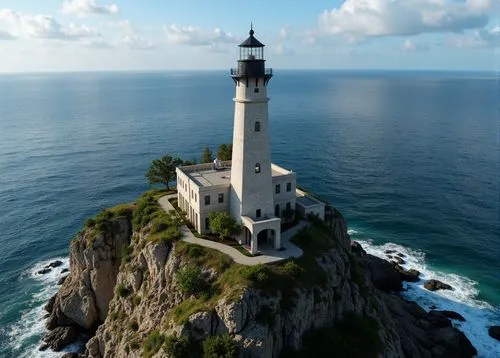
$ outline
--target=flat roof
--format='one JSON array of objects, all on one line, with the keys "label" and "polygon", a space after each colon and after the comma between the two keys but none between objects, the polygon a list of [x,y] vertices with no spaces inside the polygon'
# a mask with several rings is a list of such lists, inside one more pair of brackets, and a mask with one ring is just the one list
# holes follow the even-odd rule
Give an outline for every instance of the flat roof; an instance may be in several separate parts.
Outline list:
[{"label": "flat roof", "polygon": [[316,205],[320,204],[320,202],[315,200],[310,197],[306,196],[299,196],[296,198],[296,202],[305,207],[313,206]]},{"label": "flat roof", "polygon": [[185,173],[200,186],[206,187],[211,186],[215,186],[227,184],[228,185],[230,184],[230,180],[231,168],[225,168],[217,170],[213,169],[199,171],[197,172]]},{"label": "flat roof", "polygon": [[[212,164],[200,164],[196,165],[177,168],[181,171],[201,187],[206,187],[224,185],[230,185],[231,168],[229,164],[219,169],[215,170]],[[272,177],[280,177],[292,173],[274,164],[271,164]]]}]

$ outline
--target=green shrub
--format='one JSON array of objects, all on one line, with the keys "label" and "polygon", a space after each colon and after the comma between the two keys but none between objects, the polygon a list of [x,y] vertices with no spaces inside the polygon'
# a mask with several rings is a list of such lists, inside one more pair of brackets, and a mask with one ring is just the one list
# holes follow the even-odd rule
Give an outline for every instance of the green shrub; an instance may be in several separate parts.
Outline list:
[{"label": "green shrub", "polygon": [[137,295],[134,295],[132,299],[132,305],[135,307],[139,305],[141,301],[141,296]]},{"label": "green shrub", "polygon": [[127,287],[122,284],[118,284],[116,287],[116,294],[120,297],[127,297],[131,292],[131,290]]},{"label": "green shrub", "polygon": [[84,226],[88,228],[93,227],[94,227],[96,223],[94,219],[92,218],[90,218],[86,220]]},{"label": "green shrub", "polygon": [[257,285],[262,286],[268,282],[269,278],[269,268],[264,265],[260,264],[258,265],[245,267],[242,271],[242,276],[247,279],[253,282],[259,284]]},{"label": "green shrub", "polygon": [[178,271],[176,275],[181,291],[188,294],[192,294],[199,293],[203,290],[204,286],[204,282],[201,274],[201,270],[196,267],[188,267],[183,268]]},{"label": "green shrub", "polygon": [[206,338],[203,344],[204,358],[237,358],[239,354],[237,345],[228,334],[225,334],[220,336],[210,336]]},{"label": "green shrub", "polygon": [[151,230],[150,228],[150,233],[158,233],[168,228],[168,226],[166,222],[165,222],[160,219],[155,219],[152,223]]},{"label": "green shrub", "polygon": [[155,355],[161,348],[165,341],[165,336],[161,334],[157,331],[152,331],[148,336],[143,343],[143,357],[148,358],[149,358]]},{"label": "green shrub", "polygon": [[133,251],[133,247],[131,246],[123,246],[121,252],[121,261],[122,263],[126,263],[130,262],[131,258],[132,258],[131,255]]},{"label": "green shrub", "polygon": [[300,276],[303,272],[304,270],[296,263],[292,260],[285,263],[282,268],[283,268],[283,271],[290,276],[296,278]]},{"label": "green shrub", "polygon": [[169,357],[174,358],[185,358],[190,356],[190,343],[187,338],[183,337],[184,336],[179,337],[175,336],[169,336],[165,338],[164,350],[168,355]]}]

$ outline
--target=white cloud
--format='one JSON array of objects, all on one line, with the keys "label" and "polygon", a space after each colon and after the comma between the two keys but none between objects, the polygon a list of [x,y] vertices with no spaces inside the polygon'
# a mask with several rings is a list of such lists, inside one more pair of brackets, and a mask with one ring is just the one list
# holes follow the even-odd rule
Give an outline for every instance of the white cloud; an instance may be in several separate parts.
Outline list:
[{"label": "white cloud", "polygon": [[459,35],[454,36],[448,40],[448,44],[454,47],[463,48],[500,48],[500,25],[492,28],[488,30],[485,29],[477,30],[469,34]]},{"label": "white cloud", "polygon": [[217,47],[217,45],[232,43],[238,42],[237,40],[231,33],[227,33],[220,29],[216,28],[210,31],[210,30],[205,31],[200,28],[189,25],[187,26],[178,26],[174,24],[167,26],[162,26],[167,39],[167,42],[173,44],[178,44],[194,46],[206,46]]},{"label": "white cloud", "polygon": [[404,52],[409,53],[415,52],[428,50],[428,46],[424,44],[415,43],[414,41],[408,39],[404,41],[404,43],[400,46],[400,50]]},{"label": "white cloud", "polygon": [[490,10],[495,6],[493,0],[467,0],[460,2],[452,0],[346,0],[339,8],[335,8],[329,11],[325,10],[319,17],[320,31],[324,34],[337,35],[341,34],[363,38],[375,36],[410,35],[433,32],[459,32],[467,29],[482,28],[487,24]]},{"label": "white cloud", "polygon": [[279,37],[284,40],[288,39],[289,35],[289,31],[286,28],[282,27],[279,32]]},{"label": "white cloud", "polygon": [[13,40],[16,38],[9,33],[9,32],[2,30],[0,30],[0,40]]},{"label": "white cloud", "polygon": [[11,26],[11,32],[20,37],[46,39],[74,40],[91,37],[99,37],[101,33],[96,29],[85,25],[79,26],[71,23],[68,27],[64,27],[53,18],[51,16],[43,15],[29,15],[23,14],[7,9],[0,9],[0,20],[3,20]]},{"label": "white cloud", "polygon": [[88,41],[84,41],[83,45],[86,47],[94,49],[100,49],[98,50],[105,49],[110,49],[114,47],[108,42],[102,38],[96,38],[98,39],[93,39]]},{"label": "white cloud", "polygon": [[155,47],[152,41],[141,36],[136,34],[128,34],[123,37],[122,42],[124,44],[133,50],[150,50],[155,49]]},{"label": "white cloud", "polygon": [[79,16],[98,15],[111,15],[116,14],[120,11],[116,4],[108,5],[98,5],[96,0],[65,0],[63,4],[61,9],[62,13],[67,14],[71,14]]},{"label": "white cloud", "polygon": [[282,44],[278,44],[274,49],[274,52],[279,55],[293,55],[295,52],[291,49],[287,47]]}]

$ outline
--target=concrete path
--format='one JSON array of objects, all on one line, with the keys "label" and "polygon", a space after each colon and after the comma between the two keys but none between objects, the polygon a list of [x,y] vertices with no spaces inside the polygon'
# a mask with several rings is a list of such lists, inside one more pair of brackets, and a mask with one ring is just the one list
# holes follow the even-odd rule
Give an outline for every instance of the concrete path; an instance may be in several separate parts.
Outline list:
[{"label": "concrete path", "polygon": [[[309,224],[305,221],[301,221],[299,224],[281,234],[281,245],[286,250],[280,251],[269,248],[270,249],[259,250],[263,255],[250,257],[246,256],[236,249],[230,246],[218,242],[197,238],[184,224],[180,229],[182,236],[182,241],[214,249],[230,256],[236,263],[249,266],[261,264],[274,263],[282,261],[292,257],[300,257],[304,254],[300,248],[293,244],[290,240],[297,232]],[[167,212],[175,209],[169,201],[169,199],[178,197],[175,193],[161,197],[158,201],[161,207]]]}]

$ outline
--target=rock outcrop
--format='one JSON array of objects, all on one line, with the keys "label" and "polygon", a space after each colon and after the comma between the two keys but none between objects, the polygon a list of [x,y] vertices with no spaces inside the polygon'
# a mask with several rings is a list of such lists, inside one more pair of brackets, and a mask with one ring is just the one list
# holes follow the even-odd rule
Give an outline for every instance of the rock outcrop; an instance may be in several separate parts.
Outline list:
[{"label": "rock outcrop", "polygon": [[491,326],[488,328],[488,332],[489,336],[499,341],[500,341],[500,326]]},{"label": "rock outcrop", "polygon": [[[367,254],[359,244],[351,246],[345,220],[339,212],[330,207],[326,211],[326,225],[320,226],[332,239],[333,245],[328,245],[305,263],[314,272],[305,283],[292,288],[277,283],[274,287],[259,286],[258,281],[265,281],[270,273],[247,270],[242,266],[230,263],[218,253],[182,242],[163,240],[151,240],[150,225],[132,233],[130,220],[122,217],[113,221],[113,230],[107,235],[97,236],[91,241],[88,230],[78,236],[71,245],[71,271],[56,296],[47,303],[46,308],[51,314],[47,323],[53,337],[66,337],[60,328],[77,327],[95,335],[86,343],[85,358],[127,357],[141,356],[151,336],[157,342],[166,337],[184,337],[194,345],[199,345],[210,336],[228,334],[239,348],[241,357],[258,358],[279,357],[284,349],[299,350],[304,335],[311,330],[337,323],[352,314],[373,319],[377,324],[376,335],[381,343],[379,356],[388,358],[411,357],[473,357],[475,350],[463,333],[451,325],[452,314],[436,311],[426,312],[415,303],[404,300],[394,292],[402,290],[402,275],[390,262]],[[196,267],[205,283],[212,287],[209,297],[186,291],[178,274],[187,267]],[[287,270],[292,275],[298,275],[291,285],[302,277],[299,269],[290,264]],[[150,357],[169,357],[160,344]],[[131,243],[130,255],[120,263],[120,253]],[[233,275],[244,274],[250,278],[237,281]],[[220,282],[224,272],[231,272],[233,276],[226,275],[227,281]],[[51,347],[56,347],[56,341],[48,339]]]},{"label": "rock outcrop", "polygon": [[76,340],[79,332],[93,333],[97,328],[107,317],[109,303],[114,295],[114,289],[119,269],[122,249],[130,244],[132,229],[131,221],[125,217],[120,217],[112,220],[107,231],[97,233],[91,230],[87,230],[77,236],[70,244],[70,263],[71,271],[69,275],[65,276],[56,295],[51,298],[45,307],[50,314],[46,322],[46,328],[51,331],[45,336],[45,342],[55,350]]},{"label": "rock outcrop", "polygon": [[425,288],[430,291],[443,290],[450,290],[454,289],[449,285],[438,280],[432,279],[427,281],[424,284],[424,288]]}]

